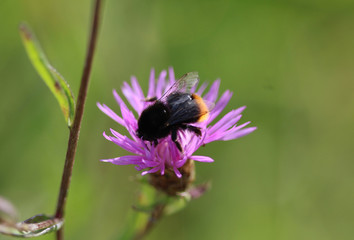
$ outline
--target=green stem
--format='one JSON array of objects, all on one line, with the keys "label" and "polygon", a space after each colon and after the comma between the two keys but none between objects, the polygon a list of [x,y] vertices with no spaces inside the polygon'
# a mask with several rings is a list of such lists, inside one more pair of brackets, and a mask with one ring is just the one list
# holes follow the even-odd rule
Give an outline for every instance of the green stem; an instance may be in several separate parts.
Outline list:
[{"label": "green stem", "polygon": [[148,184],[142,182],[140,194],[138,195],[138,199],[137,203],[129,213],[124,230],[118,238],[120,240],[130,240],[132,239],[137,240],[142,239],[147,236],[147,235],[161,218],[163,217],[166,205],[168,202],[168,197],[155,189]]},{"label": "green stem", "polygon": [[147,235],[160,219],[163,215],[166,204],[157,204],[151,213],[145,224],[142,229],[138,232],[136,234],[134,238],[134,240],[138,240],[143,239]]}]

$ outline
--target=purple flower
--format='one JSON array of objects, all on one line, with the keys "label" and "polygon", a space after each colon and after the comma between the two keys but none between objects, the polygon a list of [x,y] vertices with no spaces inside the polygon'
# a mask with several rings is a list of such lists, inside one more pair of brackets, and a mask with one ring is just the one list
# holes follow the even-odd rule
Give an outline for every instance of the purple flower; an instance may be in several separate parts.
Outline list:
[{"label": "purple flower", "polygon": [[[189,131],[178,131],[178,138],[183,150],[183,154],[179,151],[170,136],[159,140],[159,144],[155,146],[149,142],[141,140],[136,134],[137,126],[137,118],[129,109],[117,92],[114,89],[113,94],[121,110],[121,116],[112,111],[109,107],[103,104],[97,103],[98,108],[115,121],[126,128],[130,134],[130,138],[112,129],[111,130],[112,137],[108,135],[104,132],[103,134],[106,139],[114,143],[133,154],[134,155],[123,156],[111,159],[103,159],[102,162],[110,162],[117,165],[127,165],[131,164],[136,165],[136,169],[139,171],[146,169],[142,174],[160,172],[163,176],[166,168],[170,168],[175,172],[176,176],[180,178],[181,174],[178,169],[184,165],[188,159],[201,162],[213,162],[214,160],[207,156],[194,155],[199,147],[214,141],[223,140],[230,140],[242,137],[256,130],[256,127],[243,128],[251,122],[247,122],[237,126],[237,123],[241,117],[241,112],[246,108],[244,106],[229,112],[217,122],[213,125],[209,124],[221,113],[231,98],[232,94],[229,90],[225,91],[217,101],[220,82],[220,80],[215,80],[211,86],[209,91],[205,94],[203,94],[207,86],[206,82],[197,89],[192,87],[192,91],[201,96],[205,100],[209,102],[215,103],[215,107],[210,111],[209,117],[205,121],[193,124],[201,129],[201,136],[197,136],[193,133]],[[136,78],[132,76],[130,85],[125,81],[122,88],[123,95],[139,116],[144,109],[153,103],[144,101],[144,99],[155,97],[160,98],[164,92],[175,82],[175,78],[173,69],[169,67],[169,77],[166,81],[167,71],[162,71],[155,82],[155,70],[151,71],[149,83],[149,89],[147,95],[144,94]]]}]

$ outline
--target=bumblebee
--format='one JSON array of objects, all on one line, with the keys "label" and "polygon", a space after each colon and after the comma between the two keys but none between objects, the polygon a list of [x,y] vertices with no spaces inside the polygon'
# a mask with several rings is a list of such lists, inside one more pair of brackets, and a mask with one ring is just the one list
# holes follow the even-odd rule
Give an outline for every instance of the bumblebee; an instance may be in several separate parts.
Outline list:
[{"label": "bumblebee", "polygon": [[181,153],[183,151],[181,145],[177,139],[177,133],[181,130],[186,130],[194,133],[199,136],[201,136],[200,128],[189,124],[203,121],[207,119],[209,114],[209,109],[205,101],[201,97],[194,93],[189,93],[189,90],[199,81],[198,72],[191,72],[184,75],[171,86],[163,95],[160,99],[152,98],[145,101],[155,102],[142,112],[138,120],[137,136],[143,140],[152,142],[156,145],[158,144],[158,140],[166,137],[171,134],[171,138]]}]

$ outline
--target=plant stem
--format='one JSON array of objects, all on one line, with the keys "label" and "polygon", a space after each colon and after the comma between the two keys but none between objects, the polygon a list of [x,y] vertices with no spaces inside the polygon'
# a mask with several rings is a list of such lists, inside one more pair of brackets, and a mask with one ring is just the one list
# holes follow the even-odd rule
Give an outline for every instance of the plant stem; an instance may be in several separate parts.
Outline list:
[{"label": "plant stem", "polygon": [[[93,18],[91,28],[91,32],[89,40],[89,44],[87,49],[87,53],[78,97],[74,120],[70,133],[64,168],[62,178],[56,211],[55,218],[63,218],[66,200],[67,195],[70,183],[72,172],[78,140],[80,131],[81,123],[83,115],[85,103],[89,82],[93,58],[96,45],[99,24],[101,4],[102,0],[96,0],[95,2]],[[57,233],[57,239],[59,240],[63,239],[62,228]]]}]

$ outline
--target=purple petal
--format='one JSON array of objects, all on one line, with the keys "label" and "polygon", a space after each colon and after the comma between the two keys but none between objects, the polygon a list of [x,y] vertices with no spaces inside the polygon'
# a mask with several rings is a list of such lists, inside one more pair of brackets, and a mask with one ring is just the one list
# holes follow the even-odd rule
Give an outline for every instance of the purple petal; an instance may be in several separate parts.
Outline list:
[{"label": "purple petal", "polygon": [[238,125],[233,126],[232,128],[227,131],[226,130],[225,136],[228,134],[232,134],[237,131],[238,131],[246,126],[252,122],[249,121],[247,122],[246,122],[242,124],[237,126]]},{"label": "purple petal", "polygon": [[122,105],[126,107],[128,107],[126,105],[119,95],[115,89],[114,88],[113,93],[114,97],[120,107]]},{"label": "purple petal", "polygon": [[224,131],[229,128],[236,124],[238,122],[242,115],[240,114],[245,108],[246,107],[241,107],[241,108],[234,110],[233,110],[228,113],[214,125],[208,129],[208,134],[212,134],[216,131]]},{"label": "purple petal", "polygon": [[177,161],[175,164],[176,168],[180,168],[181,167],[185,164],[188,159],[186,156],[181,160]]},{"label": "purple petal", "polygon": [[173,166],[173,169],[177,177],[180,178],[182,177],[182,175],[179,171],[176,166]]},{"label": "purple petal", "polygon": [[131,79],[131,83],[134,91],[138,96],[140,99],[144,99],[145,97],[141,87],[138,82],[135,76],[132,76]]},{"label": "purple petal", "polygon": [[195,156],[192,156],[189,158],[195,161],[204,162],[213,162],[215,161],[211,158],[206,156],[199,156],[193,155]]},{"label": "purple petal", "polygon": [[172,67],[169,67],[168,72],[169,70],[169,77],[170,81],[169,82],[171,86],[175,81],[175,76],[174,71]]},{"label": "purple petal", "polygon": [[109,136],[104,132],[103,131],[103,135],[108,141],[112,141],[110,136]]},{"label": "purple petal", "polygon": [[126,124],[127,129],[128,128],[132,128],[135,131],[137,127],[137,121],[133,113],[125,106],[121,105],[121,111],[122,117]]},{"label": "purple petal", "polygon": [[143,159],[142,162],[146,167],[157,167],[155,166],[160,165],[160,162],[151,161]]},{"label": "purple petal", "polygon": [[147,171],[142,172],[141,175],[145,175],[149,173],[153,173],[158,171],[158,169],[159,171],[161,167],[159,166],[156,167],[151,169]]},{"label": "purple petal", "polygon": [[157,154],[158,155],[154,155],[154,160],[160,163],[160,168],[161,172],[160,170],[161,175],[164,175],[165,171],[165,161]]},{"label": "purple petal", "polygon": [[193,135],[184,145],[184,150],[185,155],[190,156],[199,148],[202,143],[202,138],[198,137],[200,136]]},{"label": "purple petal", "polygon": [[118,123],[123,126],[125,126],[125,124],[124,120],[120,117],[112,110],[107,106],[105,104],[101,105],[100,103],[97,103],[98,108],[104,113],[112,119]]},{"label": "purple petal", "polygon": [[201,96],[208,85],[205,81],[199,88],[197,92],[195,93],[200,96]]},{"label": "purple petal", "polygon": [[209,135],[208,133],[206,138],[205,143],[208,143],[214,141],[225,140],[224,138],[234,134],[241,129],[249,124],[251,122],[247,122],[238,126],[234,126],[228,130],[224,129],[221,132],[220,130],[215,132],[215,133]]},{"label": "purple petal", "polygon": [[141,171],[141,170],[145,169],[145,166],[142,166],[138,165],[134,167],[137,171]]},{"label": "purple petal", "polygon": [[154,97],[156,96],[155,91],[155,70],[153,69],[151,69],[149,81],[149,88],[147,97],[150,98]]},{"label": "purple petal", "polygon": [[204,99],[211,102],[215,102],[217,98],[220,84],[220,79],[219,79],[215,81],[214,82],[210,88],[209,92],[202,98]]},{"label": "purple petal", "polygon": [[115,137],[108,136],[104,133],[105,138],[108,140],[113,142],[121,147],[126,150],[133,153],[140,154],[144,154],[144,152],[142,149],[143,146],[138,142],[132,140],[126,136],[122,135],[114,130],[112,129],[111,128],[111,132],[114,136]]},{"label": "purple petal", "polygon": [[124,105],[121,105],[121,111],[122,117],[125,123],[125,126],[133,139],[136,141],[139,141],[139,139],[136,134],[137,126],[137,121],[135,117],[131,111]]},{"label": "purple petal", "polygon": [[232,91],[231,93],[228,89],[227,91],[225,91],[218,101],[213,109],[210,113],[210,115],[207,121],[208,124],[214,120],[221,112],[225,107],[231,98],[232,96]]},{"label": "purple petal", "polygon": [[233,134],[228,135],[223,137],[223,138],[221,139],[225,141],[234,139],[239,138],[245,136],[249,134],[257,129],[257,127],[251,127],[249,128],[243,129],[238,131]]},{"label": "purple petal", "polygon": [[127,151],[131,152],[132,153],[140,154],[140,152],[138,151],[130,145],[127,144],[123,141],[119,139],[109,136],[105,136],[108,140],[113,142],[114,143]]},{"label": "purple petal", "polygon": [[[224,121],[224,123],[223,124],[219,124],[218,128],[215,129],[216,132],[223,132],[227,130],[233,126],[241,119],[242,115],[240,114],[233,117],[234,118],[227,120],[229,121]],[[220,121],[223,120],[222,118]]]},{"label": "purple petal", "polygon": [[133,107],[136,112],[140,114],[144,106],[144,98],[145,98],[143,94],[140,95],[140,94],[134,91],[133,90],[127,82],[124,82],[123,84],[122,91],[124,95],[128,101],[131,106]]},{"label": "purple petal", "polygon": [[169,139],[168,143],[170,155],[167,159],[169,159],[173,162],[170,162],[171,165],[175,164],[173,163],[175,162],[182,159],[184,157],[182,157],[180,152],[177,148],[174,142],[170,139]]},{"label": "purple petal", "polygon": [[141,156],[131,155],[127,155],[129,156],[124,156],[111,159],[103,159],[100,161],[105,162],[110,162],[116,165],[125,165],[136,164],[141,163],[142,159],[142,157]]},{"label": "purple petal", "polygon": [[162,91],[164,90],[166,83],[165,79],[167,74],[167,72],[165,70],[160,73],[156,89],[156,97],[159,99],[162,95]]}]

